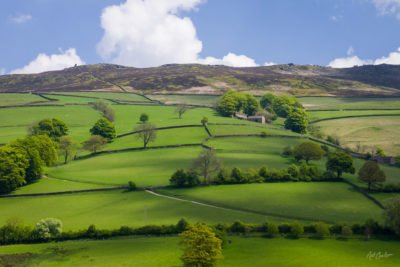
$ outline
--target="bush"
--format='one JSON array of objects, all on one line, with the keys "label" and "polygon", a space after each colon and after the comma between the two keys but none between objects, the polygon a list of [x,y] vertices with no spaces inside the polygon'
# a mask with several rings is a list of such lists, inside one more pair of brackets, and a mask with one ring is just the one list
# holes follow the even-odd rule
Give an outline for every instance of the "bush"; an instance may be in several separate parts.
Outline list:
[{"label": "bush", "polygon": [[129,181],[128,184],[128,190],[131,191],[135,191],[137,188],[136,184],[132,181]]},{"label": "bush", "polygon": [[347,238],[353,235],[353,231],[352,228],[346,225],[345,225],[342,227],[341,234],[344,238]]},{"label": "bush", "polygon": [[316,237],[321,238],[322,238],[326,237],[330,235],[330,232],[329,225],[323,222],[320,222],[315,225],[315,233]]},{"label": "bush", "polygon": [[43,219],[41,220],[36,224],[34,232],[39,239],[46,240],[52,239],[58,236],[62,233],[62,223],[59,219],[51,218],[46,218],[48,219]]},{"label": "bush", "polygon": [[235,221],[229,228],[229,232],[234,233],[247,233],[249,229],[248,225],[245,224],[239,221]]},{"label": "bush", "polygon": [[176,225],[176,230],[179,234],[180,233],[184,231],[187,230],[190,224],[183,218],[181,219],[180,219]]},{"label": "bush", "polygon": [[149,119],[149,118],[148,114],[144,113],[143,112],[140,116],[139,121],[140,119],[140,122],[144,123],[148,121]]},{"label": "bush", "polygon": [[282,156],[287,157],[292,157],[293,155],[293,147],[291,146],[286,146],[283,150],[282,152]]},{"label": "bush", "polygon": [[279,229],[277,225],[273,223],[268,223],[267,228],[267,232],[268,236],[273,237],[279,234]]},{"label": "bush", "polygon": [[303,225],[297,222],[293,223],[292,223],[290,227],[290,232],[291,236],[297,238],[301,236],[304,232],[304,228]]},{"label": "bush", "polygon": [[188,187],[193,187],[199,184],[200,182],[198,177],[196,173],[192,172],[186,172],[182,169],[179,169],[171,176],[170,181],[171,185],[172,185],[179,188]]}]

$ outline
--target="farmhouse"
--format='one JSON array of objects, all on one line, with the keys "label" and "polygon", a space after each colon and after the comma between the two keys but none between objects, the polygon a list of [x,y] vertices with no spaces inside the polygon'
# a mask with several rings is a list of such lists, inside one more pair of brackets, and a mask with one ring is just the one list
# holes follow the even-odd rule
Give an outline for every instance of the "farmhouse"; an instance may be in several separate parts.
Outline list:
[{"label": "farmhouse", "polygon": [[396,161],[394,157],[384,157],[377,155],[372,158],[372,160],[373,160],[381,164],[391,165],[395,165],[396,163]]},{"label": "farmhouse", "polygon": [[261,115],[249,116],[246,115],[241,113],[236,112],[233,116],[239,119],[252,121],[264,124],[266,123],[266,121],[265,117]]}]

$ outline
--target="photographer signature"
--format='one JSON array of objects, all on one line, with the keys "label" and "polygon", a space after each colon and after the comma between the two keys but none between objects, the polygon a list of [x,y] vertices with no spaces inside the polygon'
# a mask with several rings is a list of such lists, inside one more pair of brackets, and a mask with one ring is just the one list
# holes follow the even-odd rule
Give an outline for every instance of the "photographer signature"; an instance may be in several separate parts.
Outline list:
[{"label": "photographer signature", "polygon": [[383,251],[369,251],[366,256],[368,260],[378,260],[391,257],[394,254],[391,254],[386,251],[382,252]]}]

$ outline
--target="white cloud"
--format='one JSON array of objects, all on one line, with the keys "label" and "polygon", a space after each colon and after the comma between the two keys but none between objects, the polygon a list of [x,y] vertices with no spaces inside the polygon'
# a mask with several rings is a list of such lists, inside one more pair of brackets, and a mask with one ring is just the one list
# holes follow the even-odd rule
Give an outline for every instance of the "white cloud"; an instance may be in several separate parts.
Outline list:
[{"label": "white cloud", "polygon": [[257,65],[254,60],[246,56],[229,53],[221,59],[211,57],[201,58],[200,56],[203,46],[202,41],[198,38],[195,26],[190,18],[180,16],[182,11],[190,11],[196,9],[204,0],[127,0],[123,4],[106,7],[103,11],[101,17],[101,25],[104,30],[104,34],[97,46],[98,53],[106,60],[118,64],[139,67],[144,67],[157,66],[170,63],[191,63],[214,64],[222,64],[232,66],[253,66]]},{"label": "white cloud", "polygon": [[372,0],[373,4],[374,4],[378,11],[381,15],[392,15],[396,17],[398,19],[400,19],[400,0]]},{"label": "white cloud", "polygon": [[366,59],[362,59],[357,56],[351,56],[343,58],[338,58],[331,61],[328,65],[329,66],[333,68],[349,68],[354,66],[371,65],[387,64],[396,65],[400,65],[400,48],[398,48],[397,51],[389,53],[389,55],[374,60]]},{"label": "white cloud", "polygon": [[238,67],[251,67],[258,66],[258,65],[253,59],[248,57],[244,55],[237,55],[233,53],[228,53],[228,54],[221,59],[220,59],[213,57],[207,57],[204,59],[198,59],[199,63],[203,64],[216,65],[222,65]]},{"label": "white cloud", "polygon": [[264,66],[270,66],[277,65],[277,63],[273,62],[266,62],[265,61]]},{"label": "white cloud", "polygon": [[22,24],[30,21],[31,19],[32,21],[32,16],[28,14],[21,14],[23,15],[18,15],[10,17],[10,20],[14,23],[18,24]]},{"label": "white cloud", "polygon": [[79,65],[86,64],[81,59],[77,53],[75,48],[71,48],[65,51],[60,51],[60,54],[56,54],[48,55],[41,53],[32,61],[27,65],[21,68],[13,70],[9,73],[13,74],[19,74],[38,73],[47,71],[58,70],[74,66],[75,64]]}]

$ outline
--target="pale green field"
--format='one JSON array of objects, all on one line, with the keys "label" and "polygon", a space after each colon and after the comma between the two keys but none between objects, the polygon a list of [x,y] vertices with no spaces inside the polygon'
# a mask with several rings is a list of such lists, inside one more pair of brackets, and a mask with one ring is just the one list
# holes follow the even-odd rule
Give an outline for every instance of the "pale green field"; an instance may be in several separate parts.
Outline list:
[{"label": "pale green field", "polygon": [[[397,113],[400,117],[400,110],[357,110],[355,111],[318,111],[308,112],[311,123],[312,122],[316,120],[325,119],[333,119],[348,116],[367,116],[372,114],[375,115],[384,116],[388,114],[393,114],[397,115]],[[369,116],[371,117],[366,117],[372,119],[376,117],[374,116]],[[396,116],[392,117],[395,118],[399,118]]]},{"label": "pale green field", "polygon": [[9,106],[27,104],[34,102],[43,101],[47,101],[39,96],[32,94],[26,94],[8,93],[0,93],[0,106]]},{"label": "pale green field", "polygon": [[186,189],[164,189],[159,191],[167,194],[201,202],[213,204],[231,208],[259,212],[263,214],[285,218],[314,221],[342,222],[351,223],[362,223],[371,218],[379,221],[381,218],[382,210],[371,201],[366,198],[361,194],[354,191],[349,185],[342,183],[332,183],[326,182],[322,183],[290,182],[285,183],[273,183],[211,186]]},{"label": "pale green field", "polygon": [[79,96],[88,97],[92,97],[104,99],[110,99],[124,101],[146,102],[149,102],[149,100],[141,95],[129,93],[119,93],[99,92],[63,92],[60,94]]},{"label": "pale green field", "polygon": [[361,149],[360,152],[364,153],[374,151],[378,147],[384,150],[389,155],[400,155],[400,141],[398,137],[400,132],[400,114],[399,117],[376,117],[354,118],[350,118],[326,121],[320,122],[315,125],[321,127],[322,132],[328,135],[335,135],[339,137],[342,146],[351,148],[356,150],[358,145]]},{"label": "pale green field", "polygon": [[299,99],[302,104],[309,110],[329,109],[389,109],[400,109],[400,98],[391,97],[389,98],[370,98],[348,97],[300,97]]},{"label": "pale green field", "polygon": [[[282,238],[269,239],[257,237],[248,238],[238,237],[229,237],[230,243],[223,250],[224,259],[218,262],[217,267],[227,266],[232,267],[241,267],[245,266],[262,267],[269,266],[318,267],[322,266],[331,267],[341,266],[346,267],[388,267],[400,265],[400,256],[398,252],[399,242],[374,240],[368,241],[355,239],[347,241],[342,241],[333,239],[317,240],[303,238],[295,240]],[[28,267],[33,266],[51,267],[56,266],[96,267],[123,266],[160,267],[174,267],[183,266],[179,258],[183,252],[178,244],[179,240],[177,237],[132,237],[98,241],[71,241],[58,243],[27,245],[17,245],[0,247],[0,254],[13,255],[11,259],[15,261],[19,259]],[[378,252],[390,254],[390,256],[382,258],[368,258],[371,252]],[[22,253],[34,253],[26,261],[22,261]]]},{"label": "pale green field", "polygon": [[244,126],[236,125],[214,125],[210,124],[208,127],[213,136],[224,135],[239,135],[256,134],[260,134],[265,133],[268,135],[278,135],[297,136],[298,134],[288,130],[278,127],[271,125],[248,125]]},{"label": "pale green field", "polygon": [[156,95],[146,95],[150,98],[154,100],[160,101],[166,104],[179,104],[198,105],[204,105],[212,107],[215,106],[220,96],[200,95],[174,95],[172,94],[160,95],[154,94]]}]

